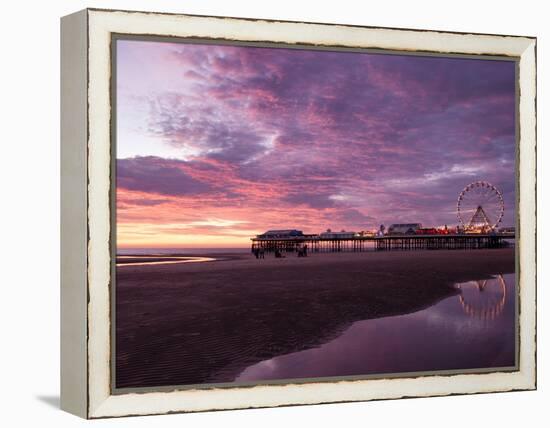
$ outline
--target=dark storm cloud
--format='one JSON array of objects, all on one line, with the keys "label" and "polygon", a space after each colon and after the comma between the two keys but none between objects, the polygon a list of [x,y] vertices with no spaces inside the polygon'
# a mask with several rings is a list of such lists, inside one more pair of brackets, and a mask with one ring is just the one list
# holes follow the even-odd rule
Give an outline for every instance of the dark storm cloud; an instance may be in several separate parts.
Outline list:
[{"label": "dark storm cloud", "polygon": [[139,157],[128,159],[117,159],[117,187],[123,189],[167,195],[183,196],[196,195],[211,190],[210,186],[205,183],[192,178],[180,168],[182,162],[167,161],[161,158],[153,157]]}]

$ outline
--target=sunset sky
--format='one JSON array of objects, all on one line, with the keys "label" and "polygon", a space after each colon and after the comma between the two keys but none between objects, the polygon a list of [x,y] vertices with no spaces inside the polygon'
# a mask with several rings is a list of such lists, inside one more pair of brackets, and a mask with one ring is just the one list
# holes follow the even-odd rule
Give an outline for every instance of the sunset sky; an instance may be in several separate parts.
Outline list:
[{"label": "sunset sky", "polygon": [[117,47],[117,240],[119,248],[140,247],[236,247],[249,245],[250,237],[266,230],[296,228],[312,234],[328,229],[361,231],[400,222],[421,222],[424,226],[457,225],[456,202],[459,192],[472,181],[485,180],[495,185],[505,196],[504,226],[514,225],[515,109],[515,62],[303,50],[118,40]]}]

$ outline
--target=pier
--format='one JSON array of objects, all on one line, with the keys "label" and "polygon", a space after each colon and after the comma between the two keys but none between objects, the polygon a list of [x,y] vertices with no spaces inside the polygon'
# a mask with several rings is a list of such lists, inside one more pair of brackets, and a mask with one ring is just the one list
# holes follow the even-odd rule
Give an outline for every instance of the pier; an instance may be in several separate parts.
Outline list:
[{"label": "pier", "polygon": [[278,250],[282,252],[294,252],[307,244],[308,251],[313,253],[342,252],[384,251],[407,250],[439,250],[443,249],[452,250],[471,250],[476,249],[499,248],[509,246],[511,240],[515,240],[515,233],[493,233],[491,234],[446,234],[424,235],[398,235],[342,237],[332,238],[324,238],[319,235],[308,235],[281,237],[264,237],[258,236],[252,239],[251,251],[260,250],[271,252]]}]

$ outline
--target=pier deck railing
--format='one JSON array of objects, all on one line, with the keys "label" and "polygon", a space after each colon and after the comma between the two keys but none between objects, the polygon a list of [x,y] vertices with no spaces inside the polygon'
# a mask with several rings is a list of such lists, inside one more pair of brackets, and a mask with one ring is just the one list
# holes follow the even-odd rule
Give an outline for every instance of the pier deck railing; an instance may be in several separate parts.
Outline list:
[{"label": "pier deck railing", "polygon": [[275,238],[252,238],[251,251],[260,250],[271,252],[278,250],[284,252],[295,252],[306,244],[309,252],[354,252],[373,251],[408,250],[464,249],[502,248],[511,245],[510,241],[515,241],[515,234],[477,234],[403,235],[363,236],[343,238],[325,238],[310,235],[301,237]]}]

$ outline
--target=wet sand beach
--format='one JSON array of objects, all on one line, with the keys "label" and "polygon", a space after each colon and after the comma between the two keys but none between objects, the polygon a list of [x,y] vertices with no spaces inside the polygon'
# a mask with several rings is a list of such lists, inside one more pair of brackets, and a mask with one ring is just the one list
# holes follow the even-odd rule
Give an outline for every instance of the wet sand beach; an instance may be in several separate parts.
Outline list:
[{"label": "wet sand beach", "polygon": [[514,248],[484,250],[425,251],[310,254],[306,259],[289,252],[284,259],[275,259],[271,253],[259,261],[251,254],[200,254],[217,260],[196,263],[144,264],[128,265],[117,269],[116,300],[116,386],[120,388],[233,382],[247,367],[278,356],[310,349],[325,343],[336,337],[357,321],[414,313],[460,292],[452,284],[514,272]]}]

